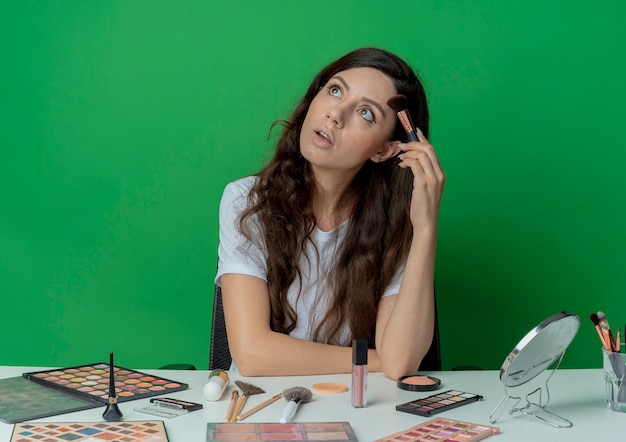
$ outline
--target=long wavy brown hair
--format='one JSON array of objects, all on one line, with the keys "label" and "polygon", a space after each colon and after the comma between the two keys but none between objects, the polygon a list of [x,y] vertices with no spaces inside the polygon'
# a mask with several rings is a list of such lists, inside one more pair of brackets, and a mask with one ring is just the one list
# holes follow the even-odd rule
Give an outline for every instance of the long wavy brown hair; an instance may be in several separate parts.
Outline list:
[{"label": "long wavy brown hair", "polygon": [[[338,72],[359,67],[375,68],[387,75],[394,83],[397,93],[407,96],[409,111],[414,122],[428,138],[429,116],[424,88],[412,68],[399,57],[385,50],[374,48],[362,48],[351,52],[333,62],[319,72],[289,119],[275,123],[283,128],[277,143],[273,158],[256,174],[258,181],[250,192],[247,208],[241,216],[239,226],[243,234],[251,241],[262,240],[267,250],[267,275],[271,308],[270,329],[287,334],[293,330],[298,319],[294,309],[287,300],[288,288],[302,280],[299,262],[316,224],[312,206],[313,186],[310,166],[300,153],[299,142],[301,129],[310,104],[321,88]],[[378,305],[384,291],[407,256],[413,230],[409,217],[410,200],[413,186],[413,177],[410,170],[398,167],[398,158],[378,163],[369,161],[365,164],[342,195],[336,209],[348,211],[351,215],[348,223],[346,236],[338,247],[337,258],[329,277],[331,294],[329,310],[314,333],[313,339],[318,342],[336,343],[344,324],[348,324],[352,337],[365,338],[373,345]],[[398,123],[390,135],[389,140],[406,140],[406,133]],[[254,231],[248,222],[253,220],[260,228],[264,238],[254,238]]]}]

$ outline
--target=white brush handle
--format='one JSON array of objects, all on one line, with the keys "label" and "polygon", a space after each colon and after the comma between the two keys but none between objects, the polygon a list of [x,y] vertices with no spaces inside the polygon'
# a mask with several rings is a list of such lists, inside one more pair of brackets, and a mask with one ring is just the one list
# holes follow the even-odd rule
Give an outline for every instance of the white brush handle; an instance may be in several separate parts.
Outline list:
[{"label": "white brush handle", "polygon": [[283,424],[289,422],[294,415],[297,409],[299,404],[297,402],[293,401],[289,401],[284,409],[281,417],[279,422]]}]

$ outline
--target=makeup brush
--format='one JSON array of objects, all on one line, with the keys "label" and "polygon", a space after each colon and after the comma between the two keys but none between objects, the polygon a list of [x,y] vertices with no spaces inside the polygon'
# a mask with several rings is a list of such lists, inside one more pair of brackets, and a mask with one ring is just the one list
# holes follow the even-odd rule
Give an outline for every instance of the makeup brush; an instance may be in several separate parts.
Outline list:
[{"label": "makeup brush", "polygon": [[599,322],[598,315],[595,313],[593,313],[589,315],[590,319],[594,325],[600,339],[605,350],[610,351],[611,351],[611,349],[610,345],[607,341],[603,332],[600,327]]},{"label": "makeup brush", "polygon": [[234,383],[242,390],[242,394],[238,401],[236,406],[230,419],[230,423],[235,423],[237,417],[240,413],[246,401],[248,396],[258,394],[265,393],[264,390],[252,384],[238,380]]},{"label": "makeup brush", "polygon": [[269,405],[282,397],[283,393],[279,393],[264,401],[236,417],[236,421],[240,421],[246,418]]},{"label": "makeup brush", "polygon": [[232,393],[231,398],[229,405],[227,409],[226,415],[223,421],[225,423],[229,423],[233,414],[234,409],[239,395],[239,391],[235,389]]},{"label": "makeup brush", "polygon": [[109,375],[109,393],[108,402],[105,410],[103,414],[104,419],[109,422],[115,422],[119,421],[122,416],[122,413],[119,408],[117,404],[117,400],[115,383],[114,370],[114,354],[110,352]]},{"label": "makeup brush", "polygon": [[298,407],[301,403],[305,403],[309,402],[312,398],[312,392],[308,389],[304,387],[293,387],[287,389],[283,391],[283,396],[288,402],[288,403],[284,410],[280,419],[280,423],[284,424],[290,421],[294,415]]},{"label": "makeup brush", "polygon": [[410,141],[419,141],[416,131],[407,108],[407,100],[406,96],[402,95],[393,95],[386,103],[395,111],[400,122],[405,130]]},{"label": "makeup brush", "polygon": [[600,328],[607,341],[609,345],[609,351],[616,351],[615,345],[615,341],[605,314],[601,311],[598,311],[597,315],[599,323]]}]

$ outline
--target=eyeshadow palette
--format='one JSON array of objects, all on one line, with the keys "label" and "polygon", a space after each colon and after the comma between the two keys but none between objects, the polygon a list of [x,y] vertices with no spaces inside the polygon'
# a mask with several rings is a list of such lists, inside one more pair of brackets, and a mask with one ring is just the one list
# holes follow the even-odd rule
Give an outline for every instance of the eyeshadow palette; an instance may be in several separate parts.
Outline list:
[{"label": "eyeshadow palette", "polygon": [[429,416],[477,401],[482,400],[482,396],[455,390],[450,390],[420,399],[418,399],[402,404],[396,406],[396,410],[423,416]]},{"label": "eyeshadow palette", "polygon": [[[24,373],[23,377],[31,381],[74,397],[78,397],[90,402],[98,404],[107,404],[109,389],[109,364],[101,362],[93,364],[36,372]],[[118,402],[122,402],[165,394],[186,389],[188,385],[126,368],[115,366],[114,370],[116,391]]]},{"label": "eyeshadow palette", "polygon": [[238,441],[252,441],[275,442],[288,440],[311,441],[340,442],[358,442],[351,425],[347,422],[315,422],[313,423],[288,423],[284,424],[274,423],[208,423],[207,430],[207,442]]},{"label": "eyeshadow palette", "polygon": [[163,421],[129,421],[127,422],[103,422],[81,423],[36,423],[19,423],[15,425],[10,442],[58,442],[105,441],[128,442],[167,442],[168,438]]},{"label": "eyeshadow palette", "polygon": [[449,419],[439,418],[434,418],[405,430],[376,440],[375,442],[474,442],[482,440],[488,437],[499,433],[499,428],[497,427],[483,425]]},{"label": "eyeshadow palette", "polygon": [[48,389],[29,381],[23,376],[0,379],[0,421],[10,424],[57,415],[70,412],[83,410],[100,406],[96,404],[62,394],[54,390]]}]

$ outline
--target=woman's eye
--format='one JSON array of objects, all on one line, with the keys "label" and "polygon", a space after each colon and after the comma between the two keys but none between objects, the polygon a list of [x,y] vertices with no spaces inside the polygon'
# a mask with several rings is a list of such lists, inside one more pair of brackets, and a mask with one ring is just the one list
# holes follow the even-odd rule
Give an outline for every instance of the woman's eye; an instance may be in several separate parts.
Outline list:
[{"label": "woman's eye", "polygon": [[375,117],[373,113],[370,109],[366,108],[364,108],[359,110],[359,114],[366,120],[371,122],[375,122]]},{"label": "woman's eye", "polygon": [[334,96],[339,97],[341,96],[341,89],[337,86],[330,86],[329,89],[329,94]]}]

